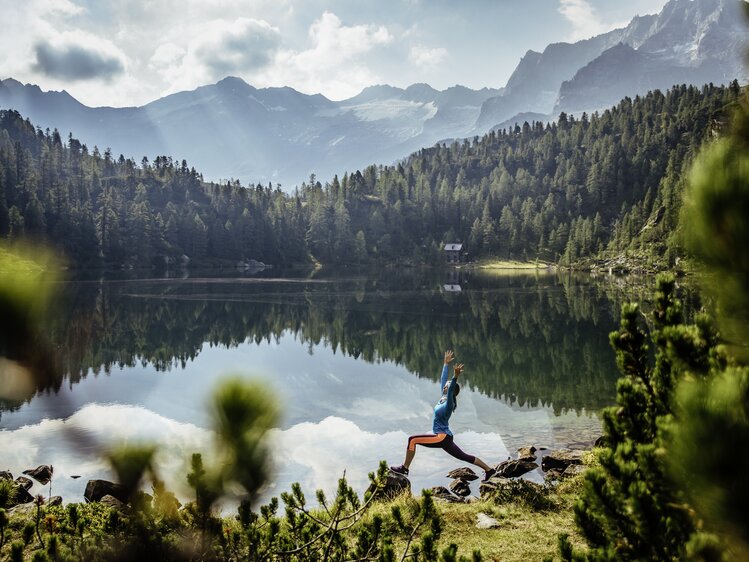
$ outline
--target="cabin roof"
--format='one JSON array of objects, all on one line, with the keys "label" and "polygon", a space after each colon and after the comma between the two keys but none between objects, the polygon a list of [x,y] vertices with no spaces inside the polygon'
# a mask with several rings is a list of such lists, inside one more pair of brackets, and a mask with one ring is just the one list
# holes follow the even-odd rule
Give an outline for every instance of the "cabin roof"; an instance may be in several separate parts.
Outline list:
[{"label": "cabin roof", "polygon": [[444,247],[444,251],[461,251],[463,246],[463,244],[445,244]]}]

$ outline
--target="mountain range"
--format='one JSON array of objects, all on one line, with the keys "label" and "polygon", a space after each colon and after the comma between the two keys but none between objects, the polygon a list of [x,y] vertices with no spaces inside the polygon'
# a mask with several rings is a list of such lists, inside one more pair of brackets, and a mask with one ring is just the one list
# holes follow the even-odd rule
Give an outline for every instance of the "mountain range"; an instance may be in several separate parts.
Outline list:
[{"label": "mountain range", "polygon": [[734,79],[747,83],[742,57],[749,38],[743,14],[744,0],[670,0],[659,14],[635,17],[627,26],[577,43],[552,43],[542,53],[527,51],[504,88],[473,90],[459,85],[441,91],[424,84],[414,84],[404,89],[386,85],[370,86],[353,98],[335,102],[321,95],[306,95],[288,87],[258,89],[233,76],[213,84],[173,94],[137,108],[86,107],[66,92],[43,91],[37,86],[10,79],[0,81],[0,108],[14,108],[40,126],[56,128],[64,134],[71,131],[85,143],[133,157],[168,155],[186,159],[202,171],[208,180],[236,178],[246,182],[281,183],[286,186],[296,185],[313,173],[324,179],[374,163],[390,163],[414,151],[446,139],[467,137],[530,119],[549,121],[561,111],[575,113],[605,109],[623,98],[681,83],[726,83]]}]

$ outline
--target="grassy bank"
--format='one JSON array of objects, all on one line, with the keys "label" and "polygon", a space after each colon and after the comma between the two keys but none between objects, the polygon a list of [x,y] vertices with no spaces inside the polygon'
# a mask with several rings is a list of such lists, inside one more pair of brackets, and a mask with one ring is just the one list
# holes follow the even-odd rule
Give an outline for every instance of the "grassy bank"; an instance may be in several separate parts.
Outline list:
[{"label": "grassy bank", "polygon": [[[581,476],[576,476],[545,490],[543,497],[531,499],[521,494],[515,497],[501,499],[497,497],[460,504],[444,503],[436,499],[435,507],[441,518],[441,534],[436,544],[439,552],[451,544],[457,545],[459,554],[468,557],[475,551],[480,551],[483,560],[521,561],[557,558],[557,541],[560,533],[569,534],[573,543],[579,544],[581,540],[575,529],[572,507],[581,487]],[[143,559],[157,559],[185,549],[185,541],[198,539],[190,507],[144,526],[143,514],[122,513],[95,502],[43,508],[39,514],[39,535],[36,531],[37,509],[30,509],[23,513],[9,513],[5,544],[0,550],[0,559],[6,559],[13,547],[17,550],[14,560],[72,560],[84,544],[97,548],[100,555],[117,557],[117,553],[137,534],[147,532],[150,552],[143,553]],[[362,528],[376,518],[387,520],[395,508],[405,513],[418,506],[419,500],[410,496],[402,496],[392,500],[375,503],[356,527]],[[223,518],[220,527],[227,533],[243,532],[235,516]],[[477,529],[476,524],[480,512],[497,520],[499,526],[489,529]],[[404,552],[406,539],[402,534],[392,533],[395,553]],[[215,550],[209,558],[216,560],[234,560],[226,551]],[[144,518],[149,519],[155,515],[150,508]],[[288,524],[283,518],[279,521],[282,527]],[[268,560],[277,559],[271,554]]]},{"label": "grassy bank", "polygon": [[[473,551],[479,550],[484,561],[520,562],[557,558],[558,536],[563,533],[569,535],[572,543],[577,545],[582,542],[575,526],[572,507],[582,485],[582,476],[577,476],[560,483],[547,494],[548,503],[538,505],[519,497],[509,501],[501,501],[497,498],[462,504],[443,503],[437,500],[437,506],[442,519],[442,533],[437,547],[441,550],[451,544],[457,545],[459,554],[469,557]],[[377,515],[384,516],[397,506],[404,510],[411,503],[417,502],[414,498],[403,497],[392,501],[376,505],[370,513],[370,517]],[[478,513],[483,513],[497,520],[500,525],[491,529],[480,529],[476,526]]]},{"label": "grassy bank", "polygon": [[488,271],[515,270],[545,270],[554,267],[554,265],[543,261],[533,261],[531,262],[525,261],[490,259],[486,259],[467,266],[473,269]]}]

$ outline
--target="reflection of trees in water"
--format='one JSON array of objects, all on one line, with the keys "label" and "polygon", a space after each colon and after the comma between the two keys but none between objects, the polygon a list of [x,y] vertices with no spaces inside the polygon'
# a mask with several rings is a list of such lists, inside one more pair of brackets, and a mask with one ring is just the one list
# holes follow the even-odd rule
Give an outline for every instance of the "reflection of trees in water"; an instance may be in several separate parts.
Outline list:
[{"label": "reflection of trees in water", "polygon": [[616,373],[607,335],[615,326],[625,288],[587,278],[524,275],[491,279],[474,276],[463,282],[463,293],[444,292],[435,272],[411,272],[406,275],[388,273],[373,279],[340,278],[268,282],[255,279],[96,282],[73,284],[47,334],[60,351],[59,372],[65,374],[55,383],[59,387],[65,378],[72,385],[91,372],[96,376],[119,367],[151,364],[157,371],[179,368],[198,355],[203,345],[235,346],[246,341],[274,341],[288,330],[308,346],[325,343],[345,354],[368,361],[389,360],[402,364],[416,375],[435,379],[442,351],[452,347],[466,364],[468,384],[487,394],[524,405],[551,405],[557,411],[599,408],[613,401]]}]

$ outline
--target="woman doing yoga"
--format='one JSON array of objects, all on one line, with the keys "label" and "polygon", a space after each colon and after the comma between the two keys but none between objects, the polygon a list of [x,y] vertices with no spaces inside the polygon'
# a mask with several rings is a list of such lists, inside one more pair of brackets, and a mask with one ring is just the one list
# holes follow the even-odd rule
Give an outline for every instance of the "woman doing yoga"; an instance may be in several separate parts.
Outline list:
[{"label": "woman doing yoga", "polygon": [[485,472],[484,481],[488,480],[496,472],[479,458],[465,453],[454,443],[453,436],[448,424],[451,415],[457,405],[456,398],[460,391],[458,379],[463,370],[463,364],[457,364],[454,369],[454,375],[448,384],[449,365],[454,359],[453,351],[446,351],[444,357],[444,363],[441,375],[441,398],[434,408],[433,429],[433,434],[424,434],[409,436],[404,463],[400,466],[390,467],[392,471],[405,475],[409,474],[409,467],[415,456],[416,450],[416,445],[432,448],[441,448],[454,457],[482,468]]}]

